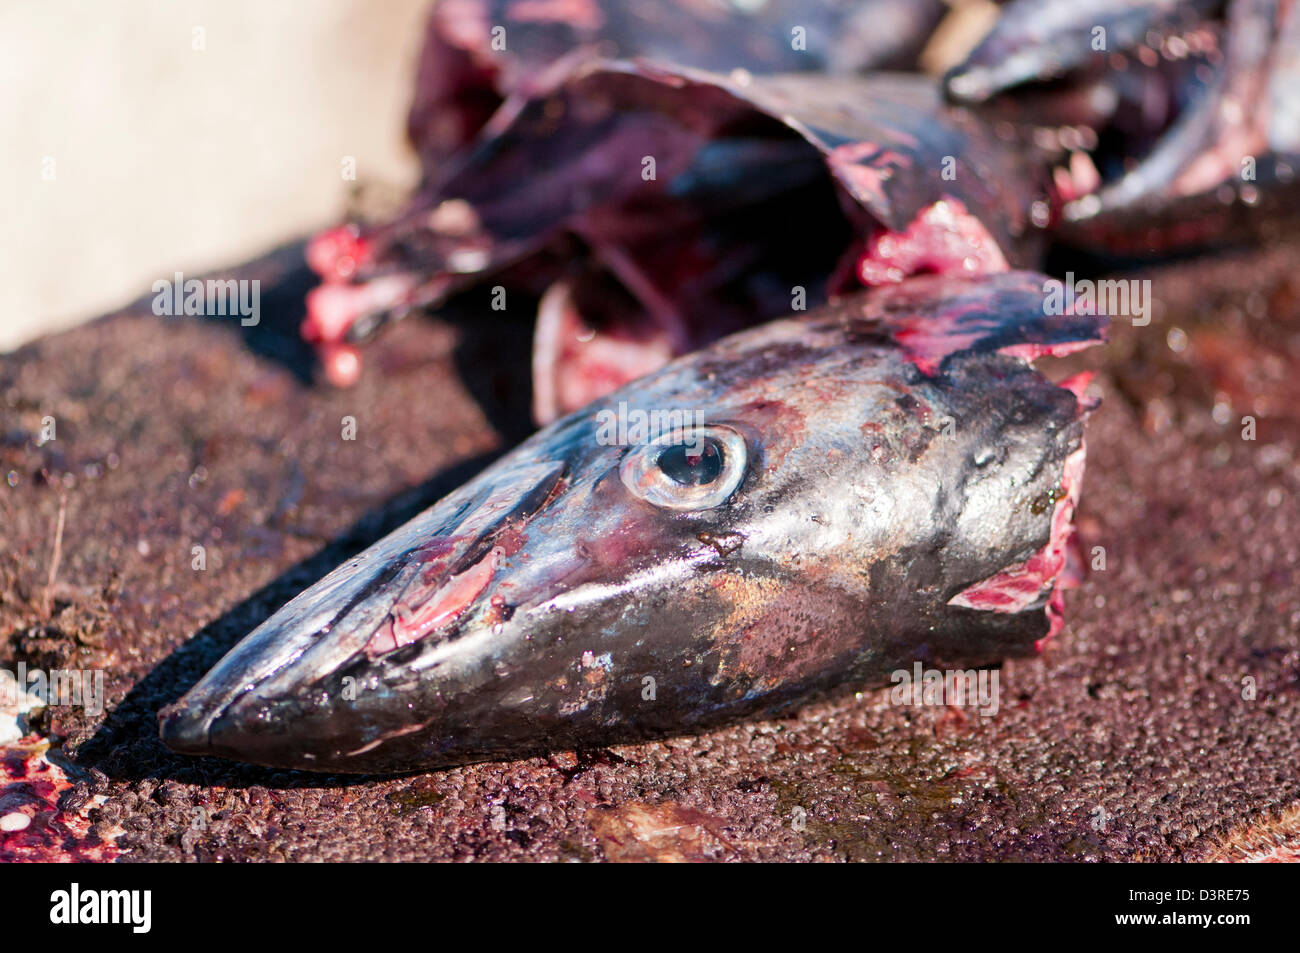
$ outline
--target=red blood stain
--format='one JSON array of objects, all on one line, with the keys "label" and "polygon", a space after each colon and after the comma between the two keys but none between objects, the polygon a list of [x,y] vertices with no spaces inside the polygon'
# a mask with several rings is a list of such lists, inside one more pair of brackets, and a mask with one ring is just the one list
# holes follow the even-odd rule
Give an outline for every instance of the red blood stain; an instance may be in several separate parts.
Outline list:
[{"label": "red blood stain", "polygon": [[920,212],[904,232],[882,232],[869,239],[865,253],[858,263],[858,276],[864,285],[873,286],[900,282],[907,276],[921,273],[977,275],[1005,272],[1009,266],[998,243],[979,220],[970,214],[959,200],[948,198],[935,203]]},{"label": "red blood stain", "polygon": [[0,819],[20,814],[30,820],[21,830],[0,831],[0,863],[19,862],[61,862],[112,861],[121,854],[111,842],[105,842],[90,834],[90,821],[80,814],[60,811],[57,803],[61,795],[73,787],[63,770],[44,756],[45,748],[38,736],[28,735],[10,747],[0,748]]}]

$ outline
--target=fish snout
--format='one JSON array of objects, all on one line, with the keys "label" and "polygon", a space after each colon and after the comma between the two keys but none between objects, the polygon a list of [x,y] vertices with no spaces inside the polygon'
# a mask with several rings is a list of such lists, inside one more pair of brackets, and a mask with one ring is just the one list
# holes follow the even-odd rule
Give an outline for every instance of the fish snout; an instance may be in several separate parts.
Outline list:
[{"label": "fish snout", "polygon": [[437,691],[429,691],[429,673],[474,682],[476,668],[491,658],[490,646],[461,634],[489,627],[494,605],[486,596],[501,561],[519,545],[522,527],[563,488],[564,463],[513,462],[495,467],[339,567],[269,617],[214,666],[185,696],[159,713],[160,737],[171,750],[190,755],[209,754],[281,767],[337,769],[391,738],[408,732],[413,719],[437,719]]},{"label": "fish snout", "polygon": [[160,737],[166,746],[176,752],[189,755],[203,755],[209,752],[208,714],[198,707],[185,704],[183,700],[161,708],[159,715]]}]

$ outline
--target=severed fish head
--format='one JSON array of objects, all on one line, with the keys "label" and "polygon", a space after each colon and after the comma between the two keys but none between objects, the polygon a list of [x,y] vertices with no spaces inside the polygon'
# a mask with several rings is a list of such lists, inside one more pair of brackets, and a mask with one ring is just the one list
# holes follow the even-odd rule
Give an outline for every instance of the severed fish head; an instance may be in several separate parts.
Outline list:
[{"label": "severed fish head", "polygon": [[981,279],[919,278],[737,334],[682,358],[544,429],[458,490],[301,594],[250,634],[160,719],[162,738],[177,751],[308,770],[365,772],[419,769],[685,733],[746,715],[779,711],[845,684],[862,688],[915,661],[984,664],[1032,650],[1058,623],[1068,537],[1082,473],[1084,401],[1079,386],[1055,385],[1029,364],[1035,356],[1067,352],[1101,340],[1102,317],[1047,313],[1042,276],[1013,272]]}]

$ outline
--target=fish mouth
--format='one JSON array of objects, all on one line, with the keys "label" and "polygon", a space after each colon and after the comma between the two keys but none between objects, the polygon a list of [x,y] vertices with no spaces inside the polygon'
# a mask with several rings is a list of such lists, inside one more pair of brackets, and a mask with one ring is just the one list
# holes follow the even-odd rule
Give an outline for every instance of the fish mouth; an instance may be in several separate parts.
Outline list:
[{"label": "fish mouth", "polygon": [[559,462],[522,462],[492,469],[342,565],[273,614],[231,650],[177,702],[159,711],[160,737],[170,750],[189,755],[219,755],[249,762],[261,750],[265,763],[285,763],[287,744],[311,745],[311,736],[294,741],[275,728],[339,705],[337,686],[343,673],[382,669],[390,656],[401,656],[405,647],[453,637],[458,629],[495,610],[480,598],[495,574],[500,558],[517,547],[523,526],[563,491],[566,465]]}]

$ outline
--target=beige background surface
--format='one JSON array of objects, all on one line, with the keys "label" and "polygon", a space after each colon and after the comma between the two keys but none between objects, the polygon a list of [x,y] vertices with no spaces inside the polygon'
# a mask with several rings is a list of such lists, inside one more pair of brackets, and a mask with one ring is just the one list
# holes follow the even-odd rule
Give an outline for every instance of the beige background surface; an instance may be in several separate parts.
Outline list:
[{"label": "beige background surface", "polygon": [[[182,270],[192,274],[229,265],[340,218],[356,184],[404,187],[413,183],[417,168],[404,139],[404,119],[427,0],[11,0],[0,6],[0,86],[6,91],[0,117],[0,207],[4,217],[0,270],[0,351],[122,305],[148,292],[153,281]],[[357,183],[343,179],[344,156],[355,156]]]}]

